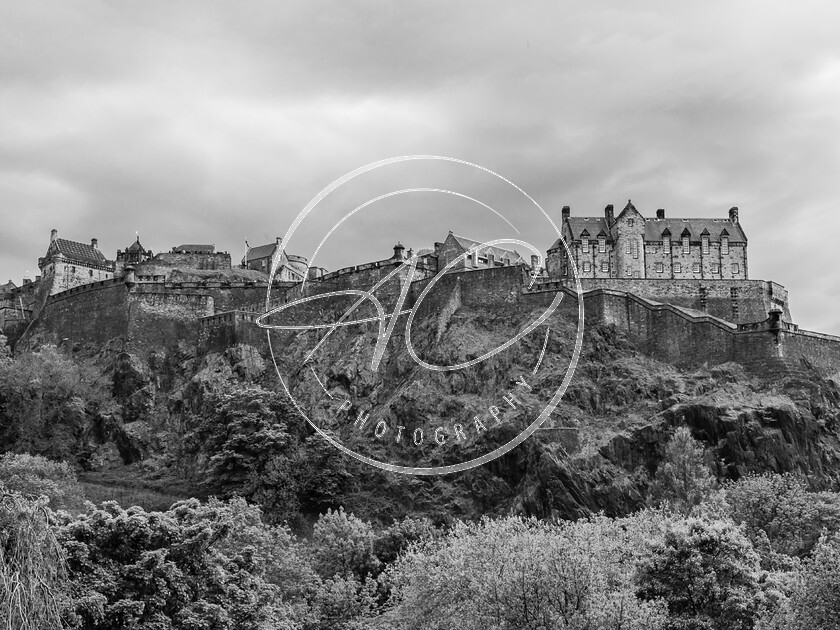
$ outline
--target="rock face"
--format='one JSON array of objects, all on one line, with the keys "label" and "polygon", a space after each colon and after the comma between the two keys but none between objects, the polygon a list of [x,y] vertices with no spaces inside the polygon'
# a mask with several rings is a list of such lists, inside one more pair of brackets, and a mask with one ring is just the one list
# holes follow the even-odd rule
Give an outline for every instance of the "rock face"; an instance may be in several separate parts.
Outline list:
[{"label": "rock face", "polygon": [[[665,444],[677,426],[687,426],[710,453],[710,465],[719,479],[735,479],[752,472],[802,472],[817,488],[837,488],[840,475],[840,389],[837,382],[803,367],[793,371],[748,372],[733,363],[686,372],[641,354],[612,326],[588,328],[577,369],[556,411],[533,436],[507,454],[479,468],[441,477],[413,477],[384,473],[335,452],[354,480],[341,501],[347,509],[375,520],[420,513],[441,520],[491,513],[517,513],[542,517],[574,518],[601,511],[613,516],[643,507],[651,477],[661,462]],[[575,331],[560,321],[548,321],[552,330],[538,374],[530,375],[543,345],[543,328],[524,338],[516,347],[466,370],[439,372],[420,369],[406,352],[403,338],[395,334],[385,353],[381,370],[371,371],[369,361],[379,332],[374,324],[337,331],[325,344],[319,369],[323,387],[301,370],[314,338],[309,333],[288,333],[273,360],[289,375],[288,386],[314,419],[328,422],[334,401],[349,400],[355,415],[364,403],[380,407],[388,422],[431,430],[456,418],[470,420],[498,403],[519,377],[527,377],[533,390],[519,392],[520,404],[467,441],[458,457],[480,453],[515,436],[539,411],[564,379]],[[123,352],[112,361],[114,392],[121,409],[120,421],[97,437],[92,463],[106,469],[140,460],[175,461],[189,478],[192,463],[178,460],[178,444],[187,418],[198,411],[208,393],[248,383],[279,390],[272,358],[264,348],[241,345],[202,355],[197,348],[185,344],[142,359]],[[455,295],[444,310],[416,323],[414,344],[442,365],[470,359],[478,347],[496,347],[533,314],[497,309],[488,313],[472,308]],[[372,440],[356,441],[348,427],[335,426],[347,441],[374,457],[390,457],[395,453]],[[454,456],[455,446],[448,445],[430,459]]]}]

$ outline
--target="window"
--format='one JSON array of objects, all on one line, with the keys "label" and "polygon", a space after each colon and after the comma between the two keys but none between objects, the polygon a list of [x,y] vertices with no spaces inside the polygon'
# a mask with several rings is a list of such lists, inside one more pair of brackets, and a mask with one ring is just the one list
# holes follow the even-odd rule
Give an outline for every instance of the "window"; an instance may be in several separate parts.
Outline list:
[{"label": "window", "polygon": [[675,262],[673,266],[674,272],[676,274],[682,273],[681,264],[682,263],[676,262]]},{"label": "window", "polygon": [[608,261],[604,260],[602,261],[601,262],[601,272],[606,273],[610,270],[609,269]]},{"label": "window", "polygon": [[639,245],[638,241],[633,241],[633,257],[638,260],[639,254]]},{"label": "window", "polygon": [[583,267],[582,269],[584,273],[588,273],[591,272],[591,266],[590,262],[586,261],[583,263]]},{"label": "window", "polygon": [[653,254],[657,253],[657,247],[655,246],[647,246],[646,250],[648,254],[649,253]]},{"label": "window", "polygon": [[589,253],[589,242],[588,238],[582,240],[582,252],[585,253]]},{"label": "window", "polygon": [[663,236],[662,241],[663,249],[667,251],[670,251],[670,240],[671,240],[669,235],[665,235],[667,236]]},{"label": "window", "polygon": [[664,272],[664,265],[662,262],[658,262],[656,263],[655,264],[655,271],[660,274]]},{"label": "window", "polygon": [[626,244],[625,249],[625,253],[629,255],[630,254],[632,253],[632,246],[630,242],[628,241]]},{"label": "window", "polygon": [[638,278],[640,277],[639,272],[638,270],[633,270],[632,275],[633,278]]},{"label": "window", "polygon": [[605,237],[600,237],[598,238],[598,242],[599,252],[601,253],[605,253],[606,251],[606,242]]},{"label": "window", "polygon": [[707,236],[703,236],[701,240],[702,246],[702,254],[704,255],[708,255],[709,253],[709,237]]},{"label": "window", "polygon": [[628,219],[627,223],[628,227],[633,227],[634,223],[634,220],[632,219]]},{"label": "window", "polygon": [[701,269],[701,266],[699,262],[694,262],[692,265],[692,272],[695,273],[700,273]]},{"label": "window", "polygon": [[683,252],[684,254],[688,254],[690,250],[690,244],[689,237],[687,236],[683,236],[682,239],[682,246]]},{"label": "window", "polygon": [[568,266],[564,264],[562,268],[562,274],[563,276],[567,276],[568,274]]},{"label": "window", "polygon": [[711,273],[714,274],[719,274],[720,272],[720,265],[715,263],[711,265]]},{"label": "window", "polygon": [[93,270],[89,270],[89,277],[93,277]]},{"label": "window", "polygon": [[721,253],[724,254],[728,254],[729,252],[729,237],[727,236],[722,236],[721,239]]},{"label": "window", "polygon": [[739,274],[739,264],[737,263],[732,263],[731,268],[732,274],[736,275]]},{"label": "window", "polygon": [[485,265],[488,263],[488,259],[485,257],[478,256],[478,262]]}]

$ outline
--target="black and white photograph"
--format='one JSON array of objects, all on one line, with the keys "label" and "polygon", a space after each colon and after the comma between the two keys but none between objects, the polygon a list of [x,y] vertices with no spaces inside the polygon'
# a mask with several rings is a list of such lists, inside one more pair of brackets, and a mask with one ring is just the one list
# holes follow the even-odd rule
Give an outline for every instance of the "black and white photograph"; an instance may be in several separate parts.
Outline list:
[{"label": "black and white photograph", "polygon": [[632,2],[301,0],[0,1],[0,629],[10,630],[840,630],[840,268],[834,260],[840,226],[840,6],[830,1]]}]

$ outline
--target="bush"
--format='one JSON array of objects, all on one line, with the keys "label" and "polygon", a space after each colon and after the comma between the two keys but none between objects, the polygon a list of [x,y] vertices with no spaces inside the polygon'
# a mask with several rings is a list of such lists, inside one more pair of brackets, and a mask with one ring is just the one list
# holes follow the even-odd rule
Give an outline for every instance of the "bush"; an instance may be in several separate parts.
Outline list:
[{"label": "bush", "polygon": [[46,496],[53,508],[78,509],[83,505],[82,491],[73,470],[68,464],[51,461],[43,457],[26,454],[14,454],[8,453],[0,457],[0,483],[10,490],[33,497]]},{"label": "bush", "polygon": [[290,607],[284,604],[275,587],[265,581],[252,546],[222,551],[220,546],[230,534],[234,520],[226,510],[200,505],[196,499],[175,504],[168,512],[147,512],[136,506],[125,511],[113,502],[107,502],[76,517],[60,512],[57,537],[67,556],[68,568],[72,577],[75,623],[86,630],[132,627],[179,629],[210,628],[234,628],[245,630],[269,627],[289,627],[294,615]]}]

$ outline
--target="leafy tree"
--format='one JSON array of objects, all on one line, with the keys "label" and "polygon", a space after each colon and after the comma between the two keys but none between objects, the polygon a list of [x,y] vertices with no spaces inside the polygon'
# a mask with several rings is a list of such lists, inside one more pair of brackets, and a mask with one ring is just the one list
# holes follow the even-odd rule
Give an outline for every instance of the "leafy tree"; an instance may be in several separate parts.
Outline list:
[{"label": "leafy tree", "polygon": [[374,552],[373,546],[375,535],[370,524],[339,508],[337,511],[329,510],[315,523],[312,536],[310,541],[314,567],[320,576],[326,579],[336,576],[354,576],[361,581],[366,575],[379,573],[380,563]]},{"label": "leafy tree", "polygon": [[74,453],[74,446],[80,438],[87,417],[112,412],[115,408],[110,392],[111,384],[96,366],[88,362],[77,362],[61,353],[53,346],[45,346],[37,352],[27,353],[11,359],[0,359],[0,442],[4,449],[41,454],[57,460],[68,460]]},{"label": "leafy tree", "polygon": [[81,508],[84,499],[74,471],[69,465],[63,462],[54,462],[40,456],[8,453],[0,457],[0,482],[8,489],[24,495],[48,497],[53,508]]},{"label": "leafy tree", "polygon": [[66,575],[62,551],[50,526],[51,513],[44,498],[29,500],[17,493],[5,490],[0,483],[0,627],[22,630],[46,630],[62,628],[61,611],[69,602],[65,582]]},{"label": "leafy tree", "polygon": [[787,606],[768,618],[767,622],[763,627],[769,630],[834,630],[840,626],[840,563],[840,538],[836,534],[830,537],[824,536],[818,542],[811,557],[805,562],[801,571],[797,572],[797,582]]},{"label": "leafy tree", "polygon": [[208,490],[223,497],[238,495],[262,505],[269,520],[277,522],[295,515],[297,508],[297,486],[291,462],[297,446],[295,437],[289,433],[287,421],[295,417],[293,409],[281,395],[256,386],[250,386],[212,394],[208,398],[205,412],[196,421],[192,431],[185,436],[187,451],[207,459],[205,485]]},{"label": "leafy tree", "polygon": [[457,523],[448,534],[411,547],[385,573],[392,586],[391,609],[383,616],[392,627],[408,630],[422,629],[547,628],[566,630],[585,628],[635,630],[663,628],[665,617],[664,603],[642,601],[635,596],[631,579],[644,539],[661,529],[661,518],[645,512],[637,518],[614,521],[601,516],[588,522],[553,524],[510,518],[473,524]]},{"label": "leafy tree", "polygon": [[836,532],[840,527],[840,495],[829,492],[809,492],[803,478],[792,474],[767,474],[759,476],[751,476],[726,485],[726,493],[732,519],[737,523],[744,523],[746,533],[759,550],[769,545],[769,552],[804,558],[815,547],[823,529]]},{"label": "leafy tree", "polygon": [[750,630],[765,602],[759,582],[759,559],[745,535],[733,523],[725,521],[706,522],[696,518],[675,524],[667,530],[663,540],[651,544],[651,555],[640,562],[637,574],[637,594],[644,600],[666,600],[669,612],[668,628],[674,630],[691,629]]},{"label": "leafy tree", "polygon": [[655,505],[666,503],[680,514],[687,515],[709,495],[716,483],[708,468],[706,453],[702,446],[692,438],[690,430],[685,427],[678,427],[666,446],[664,456],[655,474],[650,487],[650,498]]},{"label": "leafy tree", "polygon": [[76,517],[60,512],[57,537],[66,553],[75,599],[73,610],[76,626],[89,630],[131,627],[179,629],[210,628],[247,630],[288,626],[294,614],[277,595],[277,589],[264,580],[252,546],[223,552],[219,546],[229,535],[234,521],[225,509],[202,506],[195,499],[176,504],[167,512],[147,512],[136,506],[125,511],[114,502],[107,502]]}]

